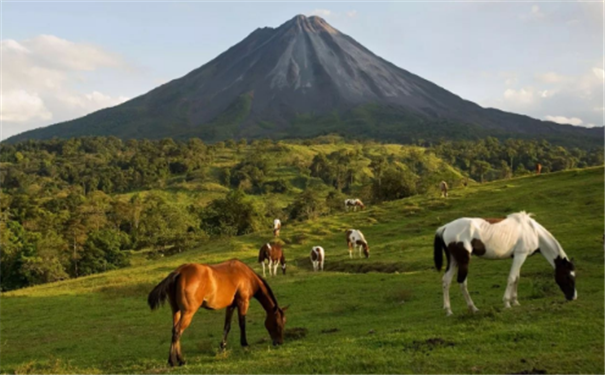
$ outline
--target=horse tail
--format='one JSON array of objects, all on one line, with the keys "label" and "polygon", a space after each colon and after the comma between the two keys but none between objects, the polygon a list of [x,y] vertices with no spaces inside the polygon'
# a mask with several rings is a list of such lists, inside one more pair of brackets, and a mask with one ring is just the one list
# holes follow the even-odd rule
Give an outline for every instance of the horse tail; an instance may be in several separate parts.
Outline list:
[{"label": "horse tail", "polygon": [[447,257],[447,269],[449,269],[449,262],[450,264],[449,256],[447,248],[443,239],[443,233],[445,229],[445,226],[439,228],[436,232],[434,239],[434,263],[438,272],[442,269],[443,261],[443,252],[445,252]]},{"label": "horse tail", "polygon": [[173,287],[176,283],[180,274],[180,270],[176,270],[172,272],[163,280],[149,293],[148,298],[148,304],[152,311],[158,308],[163,305]]}]

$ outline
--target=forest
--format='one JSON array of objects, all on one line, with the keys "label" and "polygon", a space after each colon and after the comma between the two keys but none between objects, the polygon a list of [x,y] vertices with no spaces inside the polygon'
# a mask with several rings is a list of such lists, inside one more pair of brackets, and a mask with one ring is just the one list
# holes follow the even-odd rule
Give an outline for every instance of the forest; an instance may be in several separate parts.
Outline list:
[{"label": "forest", "polygon": [[566,148],[541,141],[487,138],[477,141],[451,141],[407,146],[348,140],[335,134],[311,139],[283,141],[240,139],[208,144],[197,138],[186,141],[163,140],[123,140],[113,137],[91,137],[3,144],[0,150],[0,203],[1,287],[3,291],[97,273],[128,266],[136,253],[151,257],[166,256],[186,250],[210,237],[228,237],[254,232],[267,227],[276,216],[284,221],[313,219],[342,209],[343,199],[355,196],[371,204],[427,193],[437,194],[438,181],[445,180],[452,188],[533,173],[536,163],[541,163],[543,173],[603,164],[603,149]]}]

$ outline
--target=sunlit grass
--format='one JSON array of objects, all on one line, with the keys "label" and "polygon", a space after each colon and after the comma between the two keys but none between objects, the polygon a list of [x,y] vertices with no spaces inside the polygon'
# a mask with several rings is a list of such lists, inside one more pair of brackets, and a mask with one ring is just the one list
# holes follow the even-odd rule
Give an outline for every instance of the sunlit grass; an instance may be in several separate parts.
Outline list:
[{"label": "sunlit grass", "polygon": [[[356,213],[341,213],[309,222],[285,222],[282,231],[288,262],[288,275],[269,279],[280,305],[289,305],[288,328],[304,328],[302,336],[288,339],[283,347],[272,348],[263,324],[264,310],[253,300],[248,317],[248,336],[251,346],[246,352],[239,347],[237,323],[233,325],[227,352],[218,351],[225,311],[199,311],[183,338],[183,352],[189,364],[175,369],[166,366],[172,320],[168,307],[152,314],[145,303],[148,291],[172,270],[184,262],[214,263],[237,257],[259,270],[256,260],[259,245],[272,239],[271,230],[201,244],[194,250],[157,260],[138,259],[136,267],[4,293],[1,298],[0,373],[447,373],[507,373],[544,371],[548,373],[603,373],[604,272],[603,267],[603,167],[508,180],[452,190],[449,200],[431,196],[419,196],[375,206]],[[501,302],[511,261],[471,260],[469,289],[480,312],[470,316],[456,284],[451,289],[453,317],[447,318],[442,310],[441,275],[433,270],[432,245],[434,229],[459,216],[494,217],[525,209],[554,234],[577,264],[579,300],[568,304],[554,282],[553,271],[541,255],[530,257],[522,269],[519,290],[521,306],[505,311]],[[372,250],[370,259],[349,259],[343,232],[350,227],[363,230]],[[326,251],[326,273],[312,273],[308,255],[312,245],[322,245]]]}]

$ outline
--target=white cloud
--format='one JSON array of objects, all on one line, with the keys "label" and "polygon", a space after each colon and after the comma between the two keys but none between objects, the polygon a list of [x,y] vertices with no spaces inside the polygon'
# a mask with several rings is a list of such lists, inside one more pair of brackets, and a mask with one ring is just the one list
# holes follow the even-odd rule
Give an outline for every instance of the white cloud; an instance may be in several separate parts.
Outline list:
[{"label": "white cloud", "polygon": [[593,68],[592,70],[595,75],[598,79],[603,80],[605,79],[605,72],[603,69],[599,68]]},{"label": "white cloud", "polygon": [[99,92],[92,87],[82,88],[91,85],[86,82],[88,72],[97,72],[102,69],[124,70],[128,68],[121,58],[94,45],[69,41],[52,35],[40,35],[33,38],[20,41],[8,39],[0,41],[3,57],[2,111],[0,115],[3,121],[3,136],[9,136],[36,127],[47,125],[51,122],[59,122],[79,117],[94,111],[121,103],[128,99],[122,96],[114,96]]},{"label": "white cloud", "polygon": [[[579,126],[583,124],[582,120],[576,117],[572,117],[570,118],[563,116],[552,116],[548,115],[544,117],[546,120],[554,122],[561,124],[569,124],[577,126]],[[591,124],[589,124],[593,126],[595,125]]]},{"label": "white cloud", "polygon": [[326,9],[314,9],[311,13],[311,15],[315,15],[323,17],[329,17],[332,13],[330,10]]},{"label": "white cloud", "polygon": [[505,90],[503,95],[505,101],[511,102],[517,105],[524,106],[531,105],[536,99],[537,91],[532,87],[521,88],[521,89],[517,90],[510,88]]},{"label": "white cloud", "polygon": [[344,14],[348,15],[346,16],[350,18],[355,18],[357,15],[357,11],[355,10],[350,10],[352,11],[348,11]]},{"label": "white cloud", "polygon": [[526,13],[522,14],[518,17],[523,20],[536,20],[543,19],[547,16],[542,11],[538,5],[532,5],[528,13]]},{"label": "white cloud", "polygon": [[33,119],[46,120],[52,119],[52,114],[45,106],[41,98],[35,93],[29,93],[24,90],[13,90],[2,94],[2,101],[3,109],[0,115],[0,119],[3,121],[20,123],[28,121]]},{"label": "white cloud", "polygon": [[567,82],[571,79],[569,77],[552,72],[548,72],[546,73],[536,74],[536,79],[539,81],[543,83],[551,84],[558,83]]}]

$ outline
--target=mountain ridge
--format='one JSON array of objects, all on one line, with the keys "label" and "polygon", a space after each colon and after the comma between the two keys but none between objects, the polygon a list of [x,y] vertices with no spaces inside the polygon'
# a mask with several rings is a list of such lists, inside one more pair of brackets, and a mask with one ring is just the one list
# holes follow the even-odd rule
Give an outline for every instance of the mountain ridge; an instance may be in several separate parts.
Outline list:
[{"label": "mountain ridge", "polygon": [[[445,135],[478,125],[482,129],[479,133],[529,137],[536,135],[552,138],[553,133],[578,138],[578,143],[602,143],[603,131],[562,125],[480,106],[381,58],[349,36],[338,31],[320,17],[298,15],[276,28],[257,28],[241,41],[199,68],[118,106],[101,110],[81,118],[22,133],[7,140],[11,142],[32,138],[39,139],[88,135],[114,135],[121,138],[185,138],[199,136],[210,141],[246,136],[253,138],[278,135],[283,138],[297,135],[291,124],[300,116],[311,116],[322,122],[321,118],[334,112],[347,116],[357,108],[375,104],[391,118],[393,113],[404,112],[416,120],[406,123],[407,132],[422,134],[425,126],[435,122],[449,122]],[[393,122],[374,121],[363,126],[363,133],[370,137],[380,138],[380,127],[392,127]],[[237,119],[237,123],[229,123],[229,131],[216,125],[220,117]],[[305,134],[318,135],[324,130],[308,124]],[[244,96],[249,96],[249,106],[237,106]],[[346,124],[334,131],[347,134],[350,129]],[[247,111],[230,114],[234,107]],[[261,123],[269,124],[270,131],[262,128]]]}]

